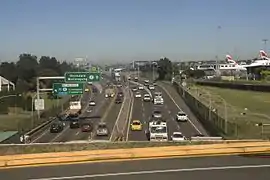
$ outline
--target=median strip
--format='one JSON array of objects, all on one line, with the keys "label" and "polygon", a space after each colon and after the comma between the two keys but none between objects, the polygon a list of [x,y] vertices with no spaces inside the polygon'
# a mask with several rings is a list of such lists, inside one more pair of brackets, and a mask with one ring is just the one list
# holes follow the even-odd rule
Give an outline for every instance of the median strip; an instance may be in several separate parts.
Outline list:
[{"label": "median strip", "polygon": [[120,149],[101,150],[83,151],[68,152],[50,153],[33,154],[23,155],[16,155],[0,156],[0,167],[12,167],[29,165],[33,165],[44,164],[51,165],[59,163],[76,162],[85,161],[116,160],[128,160],[142,158],[148,158],[169,157],[176,156],[180,157],[193,156],[224,155],[241,154],[248,154],[270,152],[270,142],[254,142],[250,143],[242,143],[220,144],[197,145],[183,146],[159,147],[142,148]]}]

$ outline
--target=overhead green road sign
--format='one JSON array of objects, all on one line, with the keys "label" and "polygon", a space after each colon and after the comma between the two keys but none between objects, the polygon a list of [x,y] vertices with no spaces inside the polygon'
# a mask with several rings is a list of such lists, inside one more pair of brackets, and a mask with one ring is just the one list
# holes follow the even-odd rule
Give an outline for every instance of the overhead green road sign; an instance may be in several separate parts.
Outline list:
[{"label": "overhead green road sign", "polygon": [[59,96],[70,95],[78,95],[83,94],[84,90],[84,83],[54,83],[53,86],[53,92],[54,94]]},{"label": "overhead green road sign", "polygon": [[65,74],[65,82],[93,82],[100,81],[100,73],[96,72],[68,72],[66,73]]}]

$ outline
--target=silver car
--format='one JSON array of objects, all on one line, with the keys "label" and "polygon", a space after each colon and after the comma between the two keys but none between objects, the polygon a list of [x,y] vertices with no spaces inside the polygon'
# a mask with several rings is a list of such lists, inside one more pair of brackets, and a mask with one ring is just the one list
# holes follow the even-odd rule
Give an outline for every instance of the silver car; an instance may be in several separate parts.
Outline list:
[{"label": "silver car", "polygon": [[108,136],[109,132],[108,131],[107,125],[104,123],[99,123],[97,127],[97,128],[96,132],[97,136]]}]

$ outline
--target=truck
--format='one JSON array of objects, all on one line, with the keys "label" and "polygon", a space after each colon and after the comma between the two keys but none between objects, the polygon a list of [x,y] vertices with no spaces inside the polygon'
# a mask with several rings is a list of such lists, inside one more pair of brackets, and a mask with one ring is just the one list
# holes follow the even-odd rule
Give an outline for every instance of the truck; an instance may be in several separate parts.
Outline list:
[{"label": "truck", "polygon": [[150,121],[148,126],[150,127],[148,127],[149,139],[151,141],[168,141],[167,123],[166,121],[160,120],[153,120],[155,121]]},{"label": "truck", "polygon": [[106,98],[110,97],[114,97],[115,96],[115,92],[114,88],[109,87],[109,89],[108,87],[105,91],[105,96]]},{"label": "truck", "polygon": [[71,101],[69,104],[69,109],[67,113],[69,115],[74,115],[82,113],[81,112],[82,106],[81,105],[81,101]]}]

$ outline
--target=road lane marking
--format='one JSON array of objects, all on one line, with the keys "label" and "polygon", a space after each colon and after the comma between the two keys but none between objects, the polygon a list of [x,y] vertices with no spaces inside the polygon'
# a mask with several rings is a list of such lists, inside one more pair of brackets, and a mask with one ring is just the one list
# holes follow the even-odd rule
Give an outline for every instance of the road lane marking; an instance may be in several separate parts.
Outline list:
[{"label": "road lane marking", "polygon": [[75,135],[76,136],[78,136],[80,132],[81,131],[77,131]]},{"label": "road lane marking", "polygon": [[45,129],[45,131],[39,136],[30,142],[33,143],[34,143],[41,138],[46,134],[49,133],[49,129]]},{"label": "road lane marking", "polygon": [[95,174],[83,175],[73,176],[53,177],[44,178],[28,179],[29,180],[58,180],[77,179],[81,179],[92,178],[101,177],[120,176],[140,175],[150,174],[163,173],[183,172],[188,172],[205,171],[224,170],[244,169],[261,168],[270,168],[270,164],[268,165],[252,165],[232,166],[219,166],[195,168],[188,168],[170,169],[152,170],[144,171],[140,171],[120,172],[111,173]]},{"label": "road lane marking", "polygon": [[[168,91],[163,87],[162,86],[158,86],[160,87],[164,90],[162,91],[166,91],[165,92],[173,102],[177,108],[181,111],[181,109],[177,103],[175,101]],[[202,134],[202,133],[195,125],[189,118],[188,121],[194,128],[198,133]]]},{"label": "road lane marking", "polygon": [[116,127],[119,133],[118,122],[120,118],[120,116],[123,110],[125,102],[126,102],[126,95],[124,95],[124,99],[121,105],[121,107],[116,120],[114,124],[114,126],[110,137],[109,141],[112,141],[113,134],[115,130]]}]

